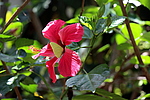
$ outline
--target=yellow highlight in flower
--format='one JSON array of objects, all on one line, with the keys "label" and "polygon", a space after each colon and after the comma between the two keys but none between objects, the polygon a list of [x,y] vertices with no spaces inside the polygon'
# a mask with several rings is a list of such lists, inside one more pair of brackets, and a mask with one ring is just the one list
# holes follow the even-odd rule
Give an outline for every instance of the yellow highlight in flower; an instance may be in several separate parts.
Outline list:
[{"label": "yellow highlight in flower", "polygon": [[50,42],[50,44],[56,57],[59,58],[60,58],[63,52],[63,48],[59,45],[53,42]]}]

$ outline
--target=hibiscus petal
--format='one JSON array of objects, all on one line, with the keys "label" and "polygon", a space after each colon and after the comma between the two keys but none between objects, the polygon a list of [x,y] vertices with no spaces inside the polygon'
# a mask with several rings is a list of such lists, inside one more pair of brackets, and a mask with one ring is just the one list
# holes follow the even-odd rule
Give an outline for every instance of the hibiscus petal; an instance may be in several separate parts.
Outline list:
[{"label": "hibiscus petal", "polygon": [[51,78],[53,83],[55,83],[57,79],[56,78],[55,69],[54,71],[54,66],[57,61],[57,58],[55,57],[51,59],[51,60],[46,62],[46,66],[48,69],[48,73],[50,74],[50,78]]},{"label": "hibiscus petal", "polygon": [[68,45],[72,42],[79,42],[82,38],[84,32],[83,31],[83,27],[78,23],[74,23],[76,24],[72,24],[65,27],[59,31],[59,35],[61,40],[63,44],[64,45]]},{"label": "hibiscus petal", "polygon": [[63,75],[65,77],[71,76],[75,76],[80,69],[81,63],[81,62],[80,58],[76,52],[69,49],[65,49],[65,52],[60,60],[59,64],[58,69],[61,75]]},{"label": "hibiscus petal", "polygon": [[50,45],[51,44],[48,44],[44,46],[41,50],[41,52],[36,55],[32,56],[33,59],[35,59],[40,56],[44,56],[53,57],[54,55],[52,48]]},{"label": "hibiscus petal", "polygon": [[47,38],[52,42],[58,43],[58,42],[60,39],[59,34],[58,36],[58,32],[59,32],[61,28],[65,23],[63,20],[56,20],[49,22],[46,27],[42,30],[42,32],[45,38]]}]

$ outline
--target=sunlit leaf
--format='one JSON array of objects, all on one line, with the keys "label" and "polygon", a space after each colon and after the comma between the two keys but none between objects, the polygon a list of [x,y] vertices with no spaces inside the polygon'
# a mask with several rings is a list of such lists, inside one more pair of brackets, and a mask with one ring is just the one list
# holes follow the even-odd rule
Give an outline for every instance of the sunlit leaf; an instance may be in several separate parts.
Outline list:
[{"label": "sunlit leaf", "polygon": [[109,48],[110,46],[111,45],[107,44],[101,47],[97,50],[98,53],[103,51]]},{"label": "sunlit leaf", "polygon": [[150,10],[150,4],[149,0],[137,0],[141,2],[140,3],[146,7]]},{"label": "sunlit leaf", "polygon": [[123,16],[123,14],[120,6],[118,5],[113,8],[116,14],[116,15],[121,16]]},{"label": "sunlit leaf", "polygon": [[117,44],[117,49],[120,50],[122,50],[133,49],[132,45],[128,43],[122,43],[118,45]]},{"label": "sunlit leaf", "polygon": [[6,34],[11,34],[15,36],[19,36],[20,35],[22,31],[23,25],[21,22],[14,22],[12,23],[8,26],[4,32],[5,34],[8,33]]},{"label": "sunlit leaf", "polygon": [[[144,64],[150,64],[150,57],[148,56],[141,55],[142,61],[143,59]],[[135,64],[139,64],[139,62],[137,58],[138,57],[133,57],[130,59],[130,63]],[[144,67],[144,66],[143,65],[143,67]]]},{"label": "sunlit leaf", "polygon": [[0,34],[0,41],[3,42],[11,41],[16,39],[17,38],[12,35],[8,35]]},{"label": "sunlit leaf", "polygon": [[33,93],[37,90],[37,86],[39,85],[35,84],[35,82],[31,79],[33,78],[27,77],[21,82],[20,83],[21,87],[27,91],[31,93]]},{"label": "sunlit leaf", "polygon": [[33,92],[37,91],[37,86],[39,85],[35,84],[31,84],[27,85],[20,82],[21,87],[27,91],[32,92],[30,93],[35,93]]},{"label": "sunlit leaf", "polygon": [[150,32],[146,32],[148,33],[144,33],[141,37],[141,38],[145,39],[145,40],[150,42]]},{"label": "sunlit leaf", "polygon": [[146,41],[140,41],[138,44],[139,49],[150,49],[150,42]]},{"label": "sunlit leaf", "polygon": [[114,0],[94,0],[100,5],[98,6],[102,6],[102,4],[106,4],[112,2]]}]

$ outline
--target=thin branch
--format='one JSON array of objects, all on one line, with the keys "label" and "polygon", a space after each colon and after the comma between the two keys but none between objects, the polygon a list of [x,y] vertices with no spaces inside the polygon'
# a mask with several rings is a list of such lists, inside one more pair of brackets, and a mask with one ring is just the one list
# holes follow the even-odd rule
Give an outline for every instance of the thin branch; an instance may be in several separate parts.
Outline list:
[{"label": "thin branch", "polygon": [[[136,55],[140,65],[144,65],[144,64],[140,55],[140,52],[137,46],[132,32],[129,22],[128,18],[126,18],[125,22],[130,38],[130,39],[132,43],[135,54]],[[146,67],[141,67],[142,70],[149,83],[150,83],[150,76],[148,72]],[[126,11],[122,0],[118,0],[119,2],[124,16],[128,17],[127,14],[127,12]]]},{"label": "thin branch", "polygon": [[[15,92],[18,98],[18,100],[22,100],[22,98],[17,86],[15,87],[14,88]],[[4,61],[1,61],[3,65],[4,69],[5,69],[7,74],[11,74],[10,73]]]},{"label": "thin branch", "polygon": [[26,0],[16,11],[9,20],[0,31],[1,35],[5,30],[11,23],[15,18],[22,10],[29,2],[31,0]]},{"label": "thin branch", "polygon": [[82,5],[81,9],[80,16],[82,16],[84,9],[85,0],[82,0]]}]

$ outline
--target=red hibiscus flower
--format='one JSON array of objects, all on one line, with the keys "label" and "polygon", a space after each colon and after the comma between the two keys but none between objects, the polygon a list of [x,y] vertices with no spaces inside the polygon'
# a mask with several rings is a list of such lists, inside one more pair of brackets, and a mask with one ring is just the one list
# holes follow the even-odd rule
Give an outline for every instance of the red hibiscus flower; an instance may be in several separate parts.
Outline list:
[{"label": "red hibiscus flower", "polygon": [[50,60],[46,62],[46,66],[48,69],[49,75],[50,73],[50,78],[51,78],[53,83],[55,83],[57,79],[56,80],[56,76],[54,68],[55,63],[58,62],[58,69],[59,73],[65,77],[74,76],[76,75],[80,68],[81,62],[80,58],[76,52],[67,48],[66,49],[66,45],[68,45],[72,43],[73,42],[78,42],[82,39],[83,33],[83,27],[78,23],[72,24],[67,26],[63,28],[62,27],[65,23],[64,21],[60,20],[55,20],[50,22],[49,22],[46,27],[42,30],[44,37],[50,40],[50,43],[49,43],[40,50],[40,54],[39,52],[38,54],[33,56],[34,60],[35,59],[40,56],[44,56],[49,57]]}]

